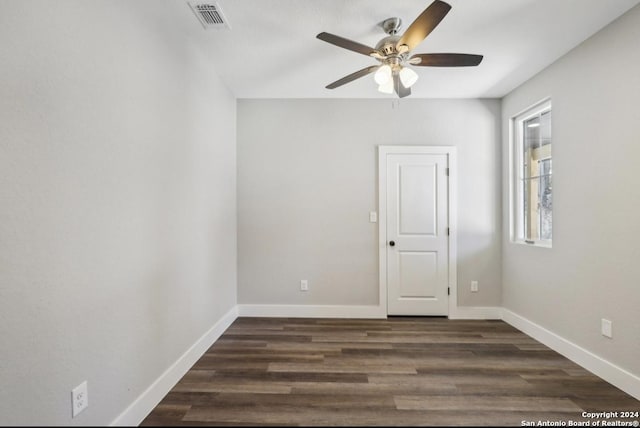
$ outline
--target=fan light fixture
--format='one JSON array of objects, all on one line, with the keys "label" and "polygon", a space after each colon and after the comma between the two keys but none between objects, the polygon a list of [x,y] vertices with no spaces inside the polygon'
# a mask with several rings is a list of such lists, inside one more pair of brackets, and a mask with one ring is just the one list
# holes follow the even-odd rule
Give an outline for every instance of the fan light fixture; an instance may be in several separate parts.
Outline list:
[{"label": "fan light fixture", "polygon": [[[374,75],[374,79],[378,85],[378,91],[387,94],[392,94],[394,91],[394,85],[397,84],[396,80],[399,79],[404,88],[409,88],[417,82],[419,76],[413,70],[407,67],[401,67],[399,71],[394,71],[387,63],[378,68]],[[396,70],[399,67],[395,66]]]},{"label": "fan light fixture", "polygon": [[483,59],[482,55],[456,53],[426,53],[412,54],[413,49],[419,45],[443,19],[451,9],[451,5],[441,0],[434,0],[408,27],[401,36],[398,32],[403,21],[399,18],[394,17],[384,20],[380,25],[388,36],[383,38],[373,47],[368,46],[336,35],[324,32],[319,33],[316,37],[326,42],[375,59],[379,64],[366,67],[350,74],[327,85],[326,89],[334,89],[374,72],[374,79],[378,86],[378,90],[383,93],[391,94],[395,91],[401,99],[411,94],[411,86],[415,84],[418,79],[418,74],[406,65],[418,66],[443,67],[459,67],[478,66]]}]

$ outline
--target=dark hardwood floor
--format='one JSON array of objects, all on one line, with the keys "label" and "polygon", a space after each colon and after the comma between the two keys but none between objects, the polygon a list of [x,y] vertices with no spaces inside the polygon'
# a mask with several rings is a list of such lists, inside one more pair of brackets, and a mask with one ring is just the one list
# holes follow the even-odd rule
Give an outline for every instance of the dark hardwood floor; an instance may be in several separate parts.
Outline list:
[{"label": "dark hardwood floor", "polygon": [[[476,321],[399,317],[384,320],[238,318],[147,417],[141,425],[201,425],[398,426],[458,426],[522,426],[523,422],[554,421],[585,421],[582,411],[640,411],[640,402],[502,321]],[[640,418],[617,419],[629,422]]]}]

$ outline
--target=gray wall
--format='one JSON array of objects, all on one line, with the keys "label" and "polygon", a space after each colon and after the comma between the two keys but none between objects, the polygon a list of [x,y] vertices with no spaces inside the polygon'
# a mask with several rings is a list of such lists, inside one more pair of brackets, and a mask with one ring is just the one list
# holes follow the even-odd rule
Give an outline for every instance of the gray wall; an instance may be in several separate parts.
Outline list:
[{"label": "gray wall", "polygon": [[[236,303],[235,99],[217,78],[212,64],[179,24],[184,17],[197,28],[190,10],[171,12],[171,2],[157,9],[155,1],[4,1],[0,2],[0,246],[0,425],[104,425],[110,423]],[[70,390],[86,379],[89,387],[89,408],[72,421]]]},{"label": "gray wall", "polygon": [[[640,225],[639,221],[640,195],[638,161],[640,157],[640,48],[640,7],[636,7],[503,99],[504,197],[504,218],[508,219],[507,174],[508,123],[511,117],[544,97],[551,96],[553,104],[553,213],[554,231],[553,248],[535,248],[510,243],[505,220],[503,255],[503,306],[635,374],[640,376]],[[600,335],[600,318],[613,320],[613,340]]]},{"label": "gray wall", "polygon": [[[501,213],[500,105],[498,100],[377,100],[238,100],[238,302],[242,304],[378,305],[378,224],[369,223],[368,212],[377,210],[377,145],[452,145],[458,148],[459,191],[458,196],[458,262],[459,304],[471,306],[499,306],[501,293]],[[299,279],[309,279],[310,292],[299,292]],[[470,294],[470,280],[479,280],[480,292]]]}]

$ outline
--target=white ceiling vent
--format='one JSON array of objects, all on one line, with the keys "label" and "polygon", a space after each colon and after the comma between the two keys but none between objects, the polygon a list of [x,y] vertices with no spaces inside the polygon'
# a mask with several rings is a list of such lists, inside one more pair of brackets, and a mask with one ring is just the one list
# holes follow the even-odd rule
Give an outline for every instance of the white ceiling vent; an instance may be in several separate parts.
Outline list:
[{"label": "white ceiling vent", "polygon": [[228,21],[224,15],[218,2],[216,1],[200,2],[196,1],[187,2],[205,29],[229,29],[231,28]]}]

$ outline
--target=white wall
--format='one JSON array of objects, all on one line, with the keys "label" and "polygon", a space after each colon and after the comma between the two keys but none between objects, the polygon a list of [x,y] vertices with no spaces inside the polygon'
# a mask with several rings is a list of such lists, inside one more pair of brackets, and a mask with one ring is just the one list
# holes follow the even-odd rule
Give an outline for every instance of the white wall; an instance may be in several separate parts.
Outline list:
[{"label": "white wall", "polygon": [[[640,196],[638,161],[640,157],[640,50],[640,7],[637,6],[503,99],[504,197],[504,218],[508,218],[508,177],[507,172],[508,124],[511,117],[545,97],[553,97],[553,215],[554,229],[553,248],[536,248],[510,243],[505,220],[503,252],[503,303],[504,307],[636,375],[640,375],[640,227],[638,219]],[[600,318],[613,320],[613,340],[600,335]]]},{"label": "white wall", "polygon": [[[458,147],[459,192],[458,197],[458,258],[459,304],[471,306],[499,306],[501,293],[501,208],[500,109],[498,100],[425,100],[405,99],[398,102],[390,99],[368,100],[238,100],[238,300],[240,304],[339,305],[378,305],[378,224],[369,223],[369,211],[377,211],[377,169],[376,146],[381,145],[449,145]],[[299,279],[309,279],[310,291],[299,292]],[[470,281],[476,279],[480,284],[480,292],[471,294],[469,290]]]},{"label": "white wall", "polygon": [[[218,79],[211,61],[205,56],[187,28],[203,31],[188,8],[180,2],[136,1],[0,1],[0,328],[0,425],[104,425],[110,423],[227,312],[236,305],[235,99]],[[89,387],[89,408],[75,419],[71,420],[70,390],[85,379]]]}]

